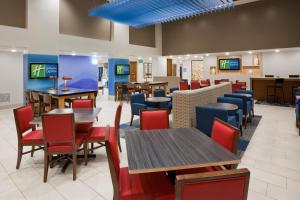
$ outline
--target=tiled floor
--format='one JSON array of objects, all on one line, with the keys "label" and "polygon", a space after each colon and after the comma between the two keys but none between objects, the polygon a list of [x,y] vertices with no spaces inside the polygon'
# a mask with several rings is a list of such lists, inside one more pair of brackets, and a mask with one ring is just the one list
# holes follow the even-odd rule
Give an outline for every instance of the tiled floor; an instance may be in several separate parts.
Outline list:
[{"label": "tiled floor", "polygon": [[[78,164],[77,180],[72,182],[72,173],[70,166],[65,174],[61,173],[61,166],[56,165],[53,169],[49,169],[48,183],[42,183],[43,169],[43,151],[36,152],[33,158],[28,155],[24,156],[19,170],[15,169],[17,150],[17,140],[12,110],[7,110],[0,110],[0,199],[7,199],[11,200],[16,199],[53,199],[57,200],[61,199],[108,200],[112,200],[112,186],[104,148],[96,150],[97,158],[90,161],[86,167],[80,161]],[[298,131],[295,126],[295,118],[294,109],[290,108],[256,105],[255,113],[263,116],[263,117],[252,139],[239,167],[246,167],[250,169],[251,173],[251,179],[248,199],[253,200],[296,200],[300,199],[300,138],[298,135]],[[107,95],[99,98],[97,104],[103,108],[99,116],[99,125],[113,124],[115,108],[117,104],[112,100],[108,100]],[[123,107],[121,123],[130,121],[130,105],[125,102]],[[126,166],[126,150],[124,146],[124,141],[122,138],[123,153],[121,154],[122,166]]]}]

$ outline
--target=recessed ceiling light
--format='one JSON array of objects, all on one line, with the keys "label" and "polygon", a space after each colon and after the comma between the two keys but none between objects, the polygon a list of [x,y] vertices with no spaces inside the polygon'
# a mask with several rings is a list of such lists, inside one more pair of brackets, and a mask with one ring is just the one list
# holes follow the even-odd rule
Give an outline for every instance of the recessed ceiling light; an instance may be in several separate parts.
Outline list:
[{"label": "recessed ceiling light", "polygon": [[201,59],[204,59],[203,55],[202,57],[201,55]]},{"label": "recessed ceiling light", "polygon": [[11,53],[12,51],[14,53],[18,51],[15,49],[11,49]]},{"label": "recessed ceiling light", "polygon": [[206,58],[207,57],[211,54],[205,54]]},{"label": "recessed ceiling light", "polygon": [[278,49],[276,49],[275,52],[278,53],[281,51]]},{"label": "recessed ceiling light", "polygon": [[171,59],[174,57],[172,55],[168,57]]},{"label": "recessed ceiling light", "polygon": [[189,54],[185,55],[188,57],[191,55]]},{"label": "recessed ceiling light", "polygon": [[231,54],[228,52],[226,52],[225,55],[227,55],[227,56]]},{"label": "recessed ceiling light", "polygon": [[183,57],[179,56],[178,59],[181,59]]},{"label": "recessed ceiling light", "polygon": [[139,57],[138,56],[138,60],[141,60],[143,58]]},{"label": "recessed ceiling light", "polygon": [[72,56],[76,56],[76,52],[75,54],[74,50],[71,54]]},{"label": "recessed ceiling light", "polygon": [[152,57],[149,57],[149,60],[152,61]]},{"label": "recessed ceiling light", "polygon": [[195,54],[194,58],[198,58],[197,54],[196,56]]},{"label": "recessed ceiling light", "polygon": [[252,51],[248,51],[248,54],[252,54],[253,52]]}]

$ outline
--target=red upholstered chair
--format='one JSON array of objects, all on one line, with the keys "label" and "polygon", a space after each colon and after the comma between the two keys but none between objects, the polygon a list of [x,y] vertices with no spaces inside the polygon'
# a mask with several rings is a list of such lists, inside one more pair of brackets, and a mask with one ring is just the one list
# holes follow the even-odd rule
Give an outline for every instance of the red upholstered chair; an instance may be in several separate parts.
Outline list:
[{"label": "red upholstered chair", "polygon": [[236,79],[236,84],[240,85],[241,86],[241,90],[246,90],[247,88],[247,82],[241,82],[237,80]]},{"label": "red upholstered chair", "polygon": [[[92,108],[94,107],[94,103],[92,99],[75,99],[73,100],[72,101],[72,108]],[[77,133],[82,133],[86,134],[88,133],[90,128],[92,127],[93,123],[83,123],[77,124],[76,122],[75,127],[75,129]]]},{"label": "red upholstered chair", "polygon": [[235,154],[237,153],[237,150],[239,138],[239,129],[221,120],[216,118],[213,123],[211,138],[216,142],[221,145],[228,150]]},{"label": "red upholstered chair", "polygon": [[157,200],[197,200],[201,199],[206,200],[247,200],[248,192],[249,185],[250,173],[248,169],[237,169],[233,170],[229,170],[212,172],[201,173],[197,174],[181,175],[176,177],[176,189],[175,194],[164,194],[153,199]]},{"label": "red upholstered chair", "polygon": [[220,84],[221,82],[222,84],[222,80],[215,80],[214,83],[216,85]]},{"label": "red upholstered chair", "polygon": [[169,119],[168,110],[166,109],[160,109],[158,110],[141,110],[140,113],[140,129],[143,130],[166,129],[170,128],[169,127]]},{"label": "red upholstered chair", "polygon": [[189,86],[188,82],[182,81],[180,83],[180,90],[189,90]]},{"label": "red upholstered chair", "polygon": [[[86,145],[84,146],[88,148],[88,143],[97,143],[100,145],[96,147],[95,148],[92,144],[93,150],[105,146],[104,141],[105,143],[105,133],[106,127],[92,127],[90,131],[90,134],[86,137],[85,141]],[[120,123],[121,115],[123,103],[121,102],[118,106],[116,111],[114,125],[115,123],[115,126],[110,128],[109,130],[110,134],[116,134],[117,136],[119,149],[121,153],[122,151],[120,141],[120,133],[119,135]],[[87,165],[88,158],[86,153],[85,161],[85,165]],[[87,152],[89,152],[89,149],[86,149]]]},{"label": "red upholstered chair", "polygon": [[174,188],[168,179],[165,173],[155,173],[133,174],[129,174],[128,167],[120,168],[120,160],[119,156],[117,140],[117,136],[115,132],[110,132],[109,125],[106,129],[106,139],[105,143],[108,161],[111,176],[113,185],[114,193],[113,200],[145,200],[152,199],[156,196],[164,194],[174,193]]},{"label": "red upholstered chair", "polygon": [[232,93],[235,93],[235,91],[240,90],[242,90],[242,86],[236,83],[233,83],[232,86]]},{"label": "red upholstered chair", "polygon": [[199,89],[200,87],[200,82],[196,80],[191,80],[191,90]]},{"label": "red upholstered chair", "polygon": [[[44,182],[46,182],[48,173],[49,162],[49,158],[56,154],[61,155],[72,155],[73,169],[73,180],[76,180],[77,151],[84,142],[84,134],[75,134],[74,115],[73,113],[65,113],[63,114],[44,114],[42,117],[44,140]],[[88,153],[85,150],[84,154]]]},{"label": "red upholstered chair", "polygon": [[[35,127],[32,125],[30,125],[30,121],[33,121],[34,117],[34,115],[31,104],[26,106],[20,107],[13,110],[14,111],[14,115],[17,133],[18,141],[18,156],[17,160],[16,169],[19,169],[21,161],[23,155],[30,153],[32,157],[34,152],[35,151],[43,149],[44,142],[43,139],[43,134],[42,130],[35,130]],[[30,151],[23,152],[23,147],[25,146],[32,146],[32,150]],[[39,146],[39,148],[35,149],[35,146]]]},{"label": "red upholstered chair", "polygon": [[201,88],[210,86],[211,85],[210,80],[211,79],[207,79],[205,80],[201,80],[200,82],[200,86]]}]

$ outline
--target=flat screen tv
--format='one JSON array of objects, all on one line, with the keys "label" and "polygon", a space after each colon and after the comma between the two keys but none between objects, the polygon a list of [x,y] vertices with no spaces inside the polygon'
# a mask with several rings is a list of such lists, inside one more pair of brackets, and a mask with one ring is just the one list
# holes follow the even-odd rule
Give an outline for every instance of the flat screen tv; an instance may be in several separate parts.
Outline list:
[{"label": "flat screen tv", "polygon": [[240,59],[238,58],[230,58],[226,59],[219,59],[219,70],[240,70]]},{"label": "flat screen tv", "polygon": [[129,75],[130,73],[130,68],[129,64],[116,64],[115,69],[115,75],[119,76],[124,75]]},{"label": "flat screen tv", "polygon": [[58,77],[58,64],[56,63],[30,63],[30,79],[48,79],[52,76],[54,76]]}]

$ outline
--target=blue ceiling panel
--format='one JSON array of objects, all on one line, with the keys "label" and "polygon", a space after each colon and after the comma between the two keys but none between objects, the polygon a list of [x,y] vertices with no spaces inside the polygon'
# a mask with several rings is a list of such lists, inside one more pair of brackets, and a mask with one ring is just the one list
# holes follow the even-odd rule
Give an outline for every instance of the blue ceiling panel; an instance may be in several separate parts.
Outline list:
[{"label": "blue ceiling panel", "polygon": [[98,7],[94,8],[89,11],[89,16],[96,16],[108,19],[117,22],[129,25],[134,27],[139,28],[155,24],[163,23],[182,19],[206,13],[233,7],[234,5],[233,0],[113,0],[108,3],[102,5]]}]

